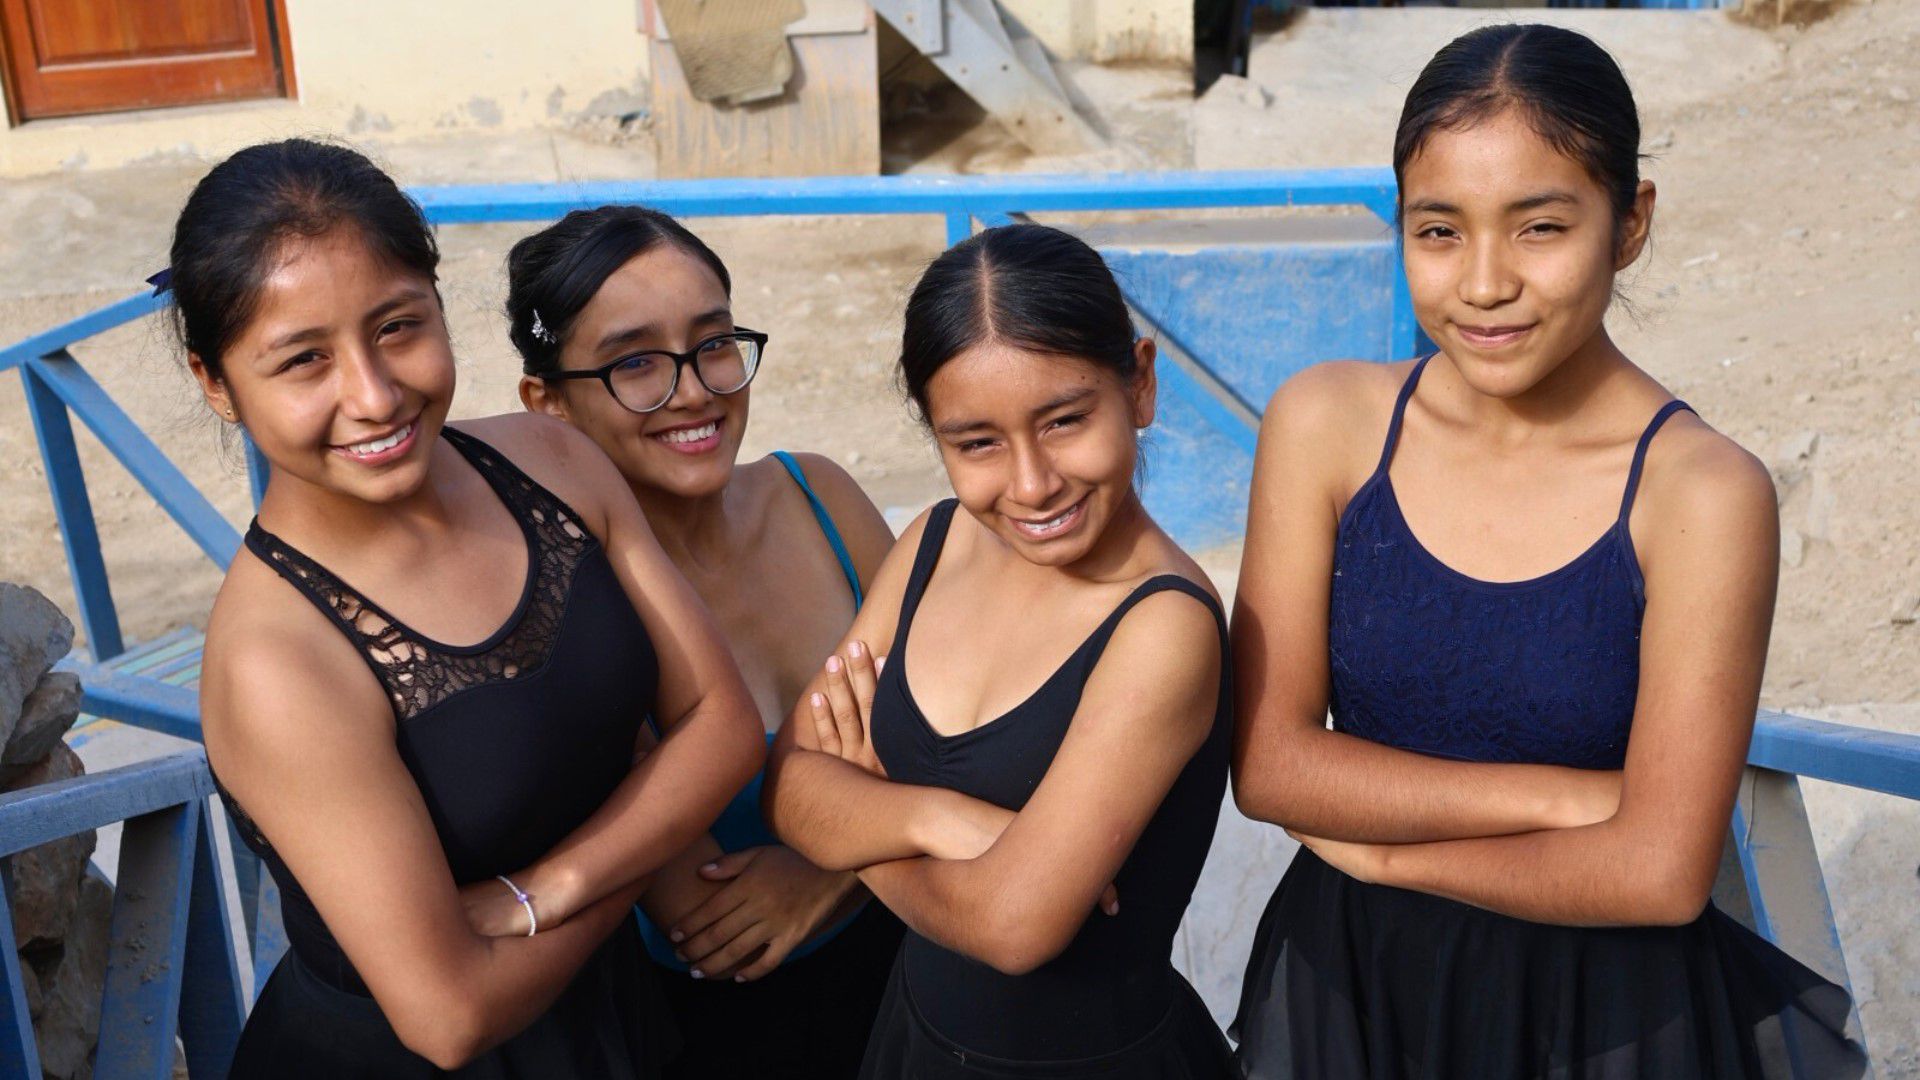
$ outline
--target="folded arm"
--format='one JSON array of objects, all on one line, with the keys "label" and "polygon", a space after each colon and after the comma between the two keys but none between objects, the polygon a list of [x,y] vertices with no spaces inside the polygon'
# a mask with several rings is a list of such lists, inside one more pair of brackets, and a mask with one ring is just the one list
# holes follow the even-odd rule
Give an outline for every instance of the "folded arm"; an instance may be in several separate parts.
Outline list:
[{"label": "folded arm", "polygon": [[1245,815],[1334,839],[1398,843],[1494,836],[1590,824],[1611,817],[1619,793],[1620,773],[1542,766],[1447,761],[1377,744],[1326,728],[1329,699],[1328,614],[1335,540],[1341,509],[1375,462],[1391,401],[1405,368],[1327,363],[1295,375],[1274,397],[1263,420],[1253,479],[1248,528],[1233,620],[1236,719],[1234,788],[1237,805]]},{"label": "folded arm", "polygon": [[1212,613],[1184,594],[1168,592],[1146,598],[1120,623],[1087,685],[1068,732],[1041,784],[992,845],[978,857],[962,860],[915,858],[872,866],[860,876],[883,902],[919,933],[1012,975],[1030,971],[1058,955],[1073,939],[1192,756],[1211,732],[1220,690],[1220,635]]},{"label": "folded arm", "polygon": [[660,548],[618,470],[586,436],[559,421],[531,415],[498,418],[487,434],[506,446],[538,442],[544,453],[528,454],[527,470],[560,494],[589,520],[582,523],[600,539],[615,575],[643,623],[656,655],[659,677],[653,714],[660,732],[659,745],[637,758],[628,776],[594,815],[514,879],[533,896],[542,927],[557,926],[600,898],[632,890],[701,837],[764,760],[763,731],[756,708],[724,640],[704,605]]},{"label": "folded arm", "polygon": [[581,910],[563,927],[531,937],[488,937],[471,930],[427,809],[395,746],[391,707],[348,643],[316,614],[309,633],[288,630],[302,619],[217,620],[210,632],[202,705],[208,751],[225,785],[255,821],[311,899],[405,1046],[445,1069],[454,1069],[522,1029],[546,1010],[628,909],[633,894],[616,893]]},{"label": "folded arm", "polygon": [[[1775,594],[1778,529],[1773,487],[1764,467],[1737,447],[1689,419],[1675,421],[1671,456],[1648,474],[1638,503],[1647,519],[1660,525],[1637,540],[1648,596],[1640,644],[1640,681],[1617,815],[1588,826],[1513,836],[1400,846],[1330,845],[1321,853],[1337,866],[1349,861],[1360,877],[1444,896],[1529,920],[1574,925],[1684,924],[1698,917],[1710,894],[1750,738],[1759,693]],[[1302,841],[1321,849],[1311,834]]]}]

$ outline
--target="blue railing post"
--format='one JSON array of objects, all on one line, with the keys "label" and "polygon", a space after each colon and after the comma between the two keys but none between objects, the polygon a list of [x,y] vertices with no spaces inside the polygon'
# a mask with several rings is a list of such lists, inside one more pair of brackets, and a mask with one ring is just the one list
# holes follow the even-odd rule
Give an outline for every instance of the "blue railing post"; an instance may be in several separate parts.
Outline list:
[{"label": "blue railing post", "polygon": [[194,800],[143,814],[125,821],[110,926],[109,961],[104,985],[94,1075],[99,1080],[166,1080],[171,1074],[180,1009],[200,800]]},{"label": "blue railing post", "polygon": [[267,460],[243,428],[241,434],[243,444],[252,504],[257,512],[265,493],[271,469]]},{"label": "blue railing post", "polygon": [[212,825],[211,806],[203,798],[195,811],[194,846],[179,1021],[190,1076],[226,1077],[244,1023],[248,1003],[241,984]]},{"label": "blue railing post", "polygon": [[945,213],[947,247],[951,247],[967,239],[972,233],[972,222],[970,213],[955,211]]},{"label": "blue railing post", "polygon": [[10,875],[0,875],[0,1001],[4,1001],[11,1015],[0,1021],[0,1076],[34,1078],[42,1076],[18,952],[18,944],[14,933],[10,897],[3,880]]},{"label": "blue railing post", "polygon": [[32,417],[57,520],[61,532],[83,628],[93,657],[98,661],[123,653],[124,644],[101,550],[100,541],[67,405],[31,363],[20,368],[29,410]]}]

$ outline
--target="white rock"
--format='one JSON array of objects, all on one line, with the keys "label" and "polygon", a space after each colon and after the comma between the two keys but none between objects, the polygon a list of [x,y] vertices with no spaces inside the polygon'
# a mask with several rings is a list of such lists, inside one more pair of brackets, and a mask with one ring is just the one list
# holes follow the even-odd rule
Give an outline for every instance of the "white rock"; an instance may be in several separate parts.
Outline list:
[{"label": "white rock", "polygon": [[1777,460],[1783,463],[1808,460],[1818,448],[1821,433],[1810,430],[1804,430],[1788,436],[1781,441],[1777,454]]},{"label": "white rock", "polygon": [[1908,625],[1920,620],[1920,593],[1909,590],[1896,595],[1890,610],[1889,621],[1897,625]]}]

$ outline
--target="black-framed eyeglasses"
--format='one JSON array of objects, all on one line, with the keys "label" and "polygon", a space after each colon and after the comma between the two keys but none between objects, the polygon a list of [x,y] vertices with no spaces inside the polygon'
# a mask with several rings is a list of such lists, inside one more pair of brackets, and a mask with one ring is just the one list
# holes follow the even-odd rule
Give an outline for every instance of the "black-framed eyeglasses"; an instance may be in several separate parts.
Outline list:
[{"label": "black-framed eyeglasses", "polygon": [[620,405],[635,413],[646,414],[664,407],[674,396],[682,367],[691,366],[697,379],[711,394],[728,395],[747,387],[755,375],[769,335],[745,329],[706,338],[683,354],[660,349],[631,353],[594,369],[556,371],[537,376],[544,381],[592,378],[601,381]]}]

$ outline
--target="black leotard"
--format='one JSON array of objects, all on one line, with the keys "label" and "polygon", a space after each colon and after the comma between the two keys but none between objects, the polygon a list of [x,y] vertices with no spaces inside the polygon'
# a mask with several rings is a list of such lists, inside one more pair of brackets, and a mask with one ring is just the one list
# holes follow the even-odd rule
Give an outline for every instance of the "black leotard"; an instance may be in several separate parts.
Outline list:
[{"label": "black leotard", "polygon": [[[443,435],[487,481],[524,530],[529,561],[522,599],[503,626],[479,645],[447,646],[417,634],[323,567],[254,523],[246,535],[246,547],[321,609],[360,651],[393,705],[397,749],[423,797],[455,882],[464,884],[519,870],[539,858],[594,813],[628,773],[641,722],[654,704],[659,669],[649,637],[599,544],[572,510],[485,443],[450,428]],[[222,792],[244,840],[266,863],[278,885],[290,949],[259,996],[241,1040],[232,1077],[422,1077],[445,1075],[401,1044],[299,883],[240,806]],[[614,1080],[655,1076],[673,1041],[632,921],[625,919],[551,1008],[530,1027],[454,1075],[493,1078],[593,1077]]]},{"label": "black leotard", "polygon": [[1218,604],[1203,588],[1175,575],[1159,575],[1135,589],[1032,697],[979,728],[949,736],[934,731],[914,703],[908,683],[907,638],[920,599],[937,563],[957,504],[952,499],[937,506],[929,518],[903,601],[891,655],[879,681],[871,719],[875,750],[893,781],[948,788],[1018,811],[1044,778],[1080,704],[1081,694],[1115,628],[1139,600],[1166,589],[1186,593],[1207,606],[1222,628],[1223,668],[1219,701],[1210,734],[1182,771],[1118,872],[1119,915],[1092,913],[1062,954],[1026,975],[1007,975],[909,931],[862,1072],[867,1077],[1017,1075],[1037,1068],[1053,1076],[1153,1077],[1230,1075],[1225,1041],[1190,988],[1170,963],[1171,943],[1207,855],[1224,792],[1230,731],[1230,697],[1225,669],[1225,628]]}]

